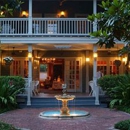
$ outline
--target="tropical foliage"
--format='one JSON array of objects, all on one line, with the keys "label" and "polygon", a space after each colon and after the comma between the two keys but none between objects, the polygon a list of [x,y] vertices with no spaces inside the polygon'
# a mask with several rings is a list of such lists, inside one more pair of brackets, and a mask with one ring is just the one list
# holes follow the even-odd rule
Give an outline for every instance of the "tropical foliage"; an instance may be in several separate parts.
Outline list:
[{"label": "tropical foliage", "polygon": [[130,120],[123,120],[125,121],[121,121],[115,124],[114,126],[116,129],[123,130],[130,130]]},{"label": "tropical foliage", "polygon": [[97,24],[99,30],[92,33],[91,35],[93,35],[95,37],[99,37],[99,39],[98,43],[101,48],[104,44],[106,48],[110,48],[115,46],[116,40],[122,41],[124,42],[128,42],[129,44],[130,38],[130,20],[129,22],[130,14],[130,1],[128,0],[105,0],[107,1],[102,1],[102,2],[99,6],[105,11],[95,14],[90,15],[89,14],[88,19],[96,24]]},{"label": "tropical foliage", "polygon": [[110,107],[112,108],[116,107],[117,108],[121,106],[128,106],[126,107],[130,106],[130,75],[107,75],[103,77],[98,80],[98,83],[102,88],[110,97],[111,98]]},{"label": "tropical foliage", "polygon": [[23,1],[21,0],[3,0],[1,1],[0,10],[0,15],[1,13],[0,17],[14,16],[13,15],[13,14],[16,10],[20,11],[21,10],[21,6],[23,3]]},{"label": "tropical foliage", "polygon": [[[13,109],[17,107],[16,95],[22,92],[23,92],[24,85],[23,87],[16,86],[19,84],[15,82],[15,79],[13,83],[13,80],[9,78],[9,76],[6,77],[6,75],[4,78],[0,78],[0,107],[1,109],[5,109],[8,110]],[[22,79],[21,77],[21,82],[19,77],[19,83],[22,83],[23,80]]]},{"label": "tropical foliage", "polygon": [[4,123],[5,122],[0,122],[0,130],[19,130],[21,129],[16,129],[13,125]]}]

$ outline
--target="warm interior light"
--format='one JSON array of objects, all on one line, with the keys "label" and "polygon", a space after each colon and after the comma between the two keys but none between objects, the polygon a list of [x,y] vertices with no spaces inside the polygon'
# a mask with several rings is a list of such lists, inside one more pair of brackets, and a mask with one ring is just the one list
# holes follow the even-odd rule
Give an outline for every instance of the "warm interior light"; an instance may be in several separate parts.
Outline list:
[{"label": "warm interior light", "polygon": [[60,15],[63,16],[65,16],[65,12],[63,11],[61,11]]},{"label": "warm interior light", "polygon": [[32,58],[32,53],[30,51],[28,54],[28,58]]},{"label": "warm interior light", "polygon": [[28,15],[29,14],[25,11],[22,11],[22,15],[21,13],[22,17],[27,17]]},{"label": "warm interior light", "polygon": [[122,63],[123,61],[126,65],[127,59],[127,57],[123,57],[125,58],[122,58]]},{"label": "warm interior light", "polygon": [[64,11],[59,11],[57,15],[57,17],[65,18],[64,17],[66,16],[66,12]]},{"label": "warm interior light", "polygon": [[88,58],[86,58],[86,62],[89,62],[91,60]]},{"label": "warm interior light", "polygon": [[54,63],[56,59],[54,58],[42,58],[42,62],[45,63]]},{"label": "warm interior light", "polygon": [[98,54],[96,53],[94,53],[93,56],[95,58],[97,58]]},{"label": "warm interior light", "polygon": [[0,15],[3,15],[5,13],[2,11],[1,10]]}]

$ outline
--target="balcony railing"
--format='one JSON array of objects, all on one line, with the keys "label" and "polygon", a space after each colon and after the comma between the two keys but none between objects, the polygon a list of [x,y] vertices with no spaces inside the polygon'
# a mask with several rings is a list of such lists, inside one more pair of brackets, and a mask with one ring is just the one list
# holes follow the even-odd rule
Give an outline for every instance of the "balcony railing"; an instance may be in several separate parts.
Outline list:
[{"label": "balcony railing", "polygon": [[1,36],[10,35],[14,35],[12,36],[19,35],[34,35],[32,36],[41,35],[45,35],[68,36],[75,36],[73,35],[80,36],[89,36],[89,33],[92,32],[93,28],[92,22],[91,22],[85,18],[32,18],[32,20],[31,20],[28,18],[0,18],[0,34]]}]

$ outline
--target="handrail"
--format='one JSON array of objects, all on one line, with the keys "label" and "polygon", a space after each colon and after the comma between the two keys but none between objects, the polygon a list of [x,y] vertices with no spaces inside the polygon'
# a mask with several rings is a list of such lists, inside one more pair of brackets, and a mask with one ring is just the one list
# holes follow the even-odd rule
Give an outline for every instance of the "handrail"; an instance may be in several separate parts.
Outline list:
[{"label": "handrail", "polygon": [[86,18],[32,18],[32,31],[30,34],[29,25],[29,18],[3,18],[1,19],[0,20],[0,36],[11,35],[15,36],[20,35],[25,35],[27,36],[28,34],[33,36],[40,35],[49,35],[55,36],[53,35],[66,36],[76,36],[74,35],[83,36],[88,36],[93,30],[93,25],[91,21],[90,21]]}]

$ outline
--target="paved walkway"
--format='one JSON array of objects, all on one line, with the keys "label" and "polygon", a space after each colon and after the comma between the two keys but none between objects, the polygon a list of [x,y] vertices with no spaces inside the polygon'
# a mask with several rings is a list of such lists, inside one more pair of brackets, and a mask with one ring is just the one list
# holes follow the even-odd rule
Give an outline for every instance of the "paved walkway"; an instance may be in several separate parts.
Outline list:
[{"label": "paved walkway", "polygon": [[114,124],[119,121],[127,119],[130,119],[130,114],[128,114],[124,112],[113,110],[111,110],[107,108],[89,107],[87,108],[75,108],[78,110],[84,110],[90,112],[90,117],[85,118],[67,119],[43,119],[39,117],[39,114],[44,111],[51,110],[58,110],[55,108],[28,108],[20,109],[0,114],[0,120],[14,125],[16,127],[21,128],[25,128],[29,130],[109,130],[113,129]]}]

